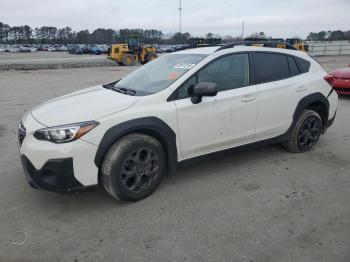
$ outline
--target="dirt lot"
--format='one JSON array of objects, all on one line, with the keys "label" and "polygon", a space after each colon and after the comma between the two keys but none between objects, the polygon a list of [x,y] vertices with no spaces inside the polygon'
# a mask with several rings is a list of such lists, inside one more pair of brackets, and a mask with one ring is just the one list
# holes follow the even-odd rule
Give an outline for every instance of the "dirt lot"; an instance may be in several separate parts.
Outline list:
[{"label": "dirt lot", "polygon": [[[23,113],[35,105],[53,97],[86,87],[114,80],[136,68],[120,67],[91,68],[26,71],[0,71],[0,261],[8,262],[19,261],[188,261],[241,261],[270,262],[274,261],[293,262],[297,261],[314,262],[328,261],[337,262],[350,262],[350,120],[350,97],[340,97],[337,117],[334,124],[322,138],[314,151],[304,154],[289,154],[276,145],[242,152],[220,154],[212,157],[208,160],[180,168],[175,175],[165,178],[159,189],[149,198],[134,204],[115,201],[102,190],[74,195],[63,195],[31,189],[25,179],[21,167],[16,144],[16,127]],[[350,57],[329,57],[321,60],[328,69],[350,64]],[[26,234],[17,231],[25,231],[28,237],[23,245],[14,245],[13,242],[22,242]]]},{"label": "dirt lot", "polygon": [[0,70],[36,70],[40,69],[69,68],[89,67],[104,66],[111,66],[117,64],[108,60],[104,54],[100,55],[73,55],[66,52],[35,52],[33,53],[0,53]]}]

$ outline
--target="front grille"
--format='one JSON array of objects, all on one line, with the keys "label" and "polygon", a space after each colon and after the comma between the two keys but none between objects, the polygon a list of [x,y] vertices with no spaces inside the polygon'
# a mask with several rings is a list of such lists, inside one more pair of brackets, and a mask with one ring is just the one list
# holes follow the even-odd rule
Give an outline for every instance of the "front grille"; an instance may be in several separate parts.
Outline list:
[{"label": "front grille", "polygon": [[23,125],[21,121],[18,128],[18,140],[19,146],[21,146],[24,139],[26,135],[26,129]]}]

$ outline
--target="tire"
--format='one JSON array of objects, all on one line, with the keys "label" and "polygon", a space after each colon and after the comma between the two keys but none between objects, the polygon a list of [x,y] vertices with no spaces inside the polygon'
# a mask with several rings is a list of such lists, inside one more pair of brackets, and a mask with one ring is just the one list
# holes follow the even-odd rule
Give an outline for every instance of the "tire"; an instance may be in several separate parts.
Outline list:
[{"label": "tire", "polygon": [[134,57],[130,54],[123,54],[122,61],[122,63],[126,66],[131,66],[135,65],[135,61]]},{"label": "tire", "polygon": [[125,65],[121,62],[117,62],[119,66],[123,66]]},{"label": "tire", "polygon": [[145,60],[146,64],[147,63],[157,58],[159,56],[154,52],[150,52],[146,55]]},{"label": "tire", "polygon": [[304,152],[311,151],[317,143],[321,134],[322,130],[322,121],[320,116],[315,111],[309,110],[304,110],[295,124],[291,134],[290,140],[281,144],[288,151],[294,153],[300,153]]},{"label": "tire", "polygon": [[115,198],[126,201],[138,201],[150,195],[159,185],[166,169],[166,159],[163,147],[160,142],[152,137],[142,134],[129,134],[114,143],[105,155],[101,168],[101,181],[106,191]]}]

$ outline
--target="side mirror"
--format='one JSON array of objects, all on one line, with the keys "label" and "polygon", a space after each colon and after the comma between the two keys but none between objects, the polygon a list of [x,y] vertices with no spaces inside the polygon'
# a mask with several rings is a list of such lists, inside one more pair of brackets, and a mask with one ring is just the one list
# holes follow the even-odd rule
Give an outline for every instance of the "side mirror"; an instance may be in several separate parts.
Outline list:
[{"label": "side mirror", "polygon": [[218,92],[218,86],[216,83],[208,82],[200,82],[196,85],[195,85],[191,91],[191,100],[193,104],[197,104],[201,102],[203,96],[216,96]]}]

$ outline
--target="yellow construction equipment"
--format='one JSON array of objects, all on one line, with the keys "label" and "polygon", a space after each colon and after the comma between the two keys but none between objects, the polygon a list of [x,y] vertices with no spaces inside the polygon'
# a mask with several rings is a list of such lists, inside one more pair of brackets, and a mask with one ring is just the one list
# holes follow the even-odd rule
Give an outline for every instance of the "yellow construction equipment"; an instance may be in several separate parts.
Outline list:
[{"label": "yellow construction equipment", "polygon": [[290,49],[288,45],[293,47],[298,50],[301,51],[307,52],[308,50],[308,44],[307,44],[302,40],[298,38],[289,38],[285,40],[281,38],[262,39],[256,38],[246,38],[245,41],[250,41],[252,42],[251,46],[272,46],[277,48]]},{"label": "yellow construction equipment", "polygon": [[148,45],[140,45],[138,36],[133,36],[126,39],[125,43],[112,45],[108,50],[107,54],[107,58],[116,62],[120,65],[125,66],[132,66],[139,62],[144,64],[157,58],[158,57],[156,51],[155,47]]},{"label": "yellow construction equipment", "polygon": [[295,47],[297,50],[307,52],[308,50],[308,44],[305,43],[305,42],[298,38],[288,38],[287,40],[286,38],[286,43],[287,43]]}]

